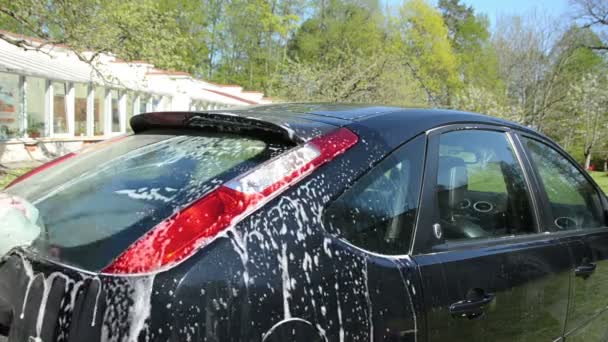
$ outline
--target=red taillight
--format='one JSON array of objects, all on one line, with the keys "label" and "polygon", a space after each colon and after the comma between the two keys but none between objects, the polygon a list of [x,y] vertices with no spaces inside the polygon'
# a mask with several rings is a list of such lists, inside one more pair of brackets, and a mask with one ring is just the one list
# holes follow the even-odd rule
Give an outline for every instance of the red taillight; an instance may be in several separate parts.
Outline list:
[{"label": "red taillight", "polygon": [[69,153],[56,159],[55,159],[40,166],[20,176],[7,185],[6,188],[10,187],[20,182],[33,176],[38,173],[43,171],[64,161],[73,157],[77,154],[73,153]]},{"label": "red taillight", "polygon": [[326,135],[318,137],[303,145],[295,148],[226,183],[180,212],[165,220],[156,226],[139,240],[133,244],[110,265],[104,271],[105,273],[120,274],[146,273],[156,271],[182,261],[198,249],[279,194],[289,186],[300,180],[320,166],[341,154],[358,142],[358,137],[346,128],[340,128]]}]

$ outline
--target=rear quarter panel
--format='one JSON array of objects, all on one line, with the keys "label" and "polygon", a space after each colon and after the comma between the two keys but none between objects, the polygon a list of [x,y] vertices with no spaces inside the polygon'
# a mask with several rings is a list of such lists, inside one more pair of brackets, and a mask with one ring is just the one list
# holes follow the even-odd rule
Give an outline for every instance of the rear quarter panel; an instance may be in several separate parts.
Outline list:
[{"label": "rear quarter panel", "polygon": [[[417,318],[422,308],[416,307],[415,296],[421,293],[413,263],[407,258],[401,260],[368,254],[340,240],[340,231],[334,227],[325,227],[322,218],[324,207],[357,177],[367,170],[390,149],[380,140],[365,137],[365,132],[358,132],[361,142],[333,162],[323,167],[299,185],[292,188],[243,221],[182,265],[159,276],[169,288],[153,306],[161,309],[152,313],[152,338],[167,338],[177,341],[186,336],[195,340],[220,341],[270,341],[276,327],[296,320],[305,322],[323,341],[415,341],[418,331]],[[158,335],[156,326],[164,324],[163,333]],[[162,308],[171,305],[171,311]]]}]

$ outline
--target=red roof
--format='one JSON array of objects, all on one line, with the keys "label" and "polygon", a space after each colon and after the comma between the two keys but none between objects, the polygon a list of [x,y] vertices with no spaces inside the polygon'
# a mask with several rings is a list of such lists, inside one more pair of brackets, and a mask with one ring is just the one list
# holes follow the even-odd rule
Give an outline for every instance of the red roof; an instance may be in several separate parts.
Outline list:
[{"label": "red roof", "polygon": [[148,74],[155,75],[166,75],[185,76],[191,76],[191,74],[186,72],[180,71],[167,70],[159,69],[154,69],[146,73]]}]

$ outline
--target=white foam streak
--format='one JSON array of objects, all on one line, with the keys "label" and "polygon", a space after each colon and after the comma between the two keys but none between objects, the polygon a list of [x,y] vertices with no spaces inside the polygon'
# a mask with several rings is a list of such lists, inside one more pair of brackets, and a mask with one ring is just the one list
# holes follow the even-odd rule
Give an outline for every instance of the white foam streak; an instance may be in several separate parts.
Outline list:
[{"label": "white foam streak", "polygon": [[288,264],[287,251],[287,247],[286,243],[282,243],[281,256],[280,254],[279,259],[280,267],[282,272],[283,294],[284,318],[285,319],[291,318],[291,314],[290,309],[289,300],[291,297],[291,284],[289,275]]},{"label": "white foam streak", "polygon": [[154,279],[154,275],[138,278],[127,278],[128,283],[132,286],[133,291],[132,298],[134,302],[129,311],[129,319],[130,323],[129,330],[128,342],[137,342],[139,337],[145,326],[145,323],[151,313],[151,298]]},{"label": "white foam streak", "polygon": [[365,266],[363,271],[365,287],[365,297],[367,302],[368,310],[368,319],[370,332],[369,333],[369,341],[373,341],[374,337],[373,314],[372,308],[372,304],[369,290],[368,267],[368,262],[366,258],[365,260]]}]

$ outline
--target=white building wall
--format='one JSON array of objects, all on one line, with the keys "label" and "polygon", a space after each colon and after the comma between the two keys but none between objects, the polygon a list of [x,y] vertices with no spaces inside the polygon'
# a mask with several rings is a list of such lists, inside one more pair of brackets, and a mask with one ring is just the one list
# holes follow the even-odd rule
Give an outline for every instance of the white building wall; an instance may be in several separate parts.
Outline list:
[{"label": "white building wall", "polygon": [[[68,49],[58,46],[43,46],[40,51],[23,50],[0,39],[0,90],[9,97],[0,98],[0,145],[5,151],[0,157],[0,162],[17,161],[24,151],[34,158],[46,158],[29,150],[38,143],[43,144],[46,151],[52,155],[59,155],[83,144],[77,141],[95,141],[129,131],[128,120],[132,115],[147,111],[181,111],[196,110],[200,111],[270,102],[263,98],[263,93],[244,92],[240,86],[223,86],[197,79],[185,73],[159,70],[147,62],[122,62],[111,55],[101,54],[93,65],[81,61]],[[54,93],[53,84],[66,88],[65,96]],[[113,123],[113,106],[118,108],[119,117],[117,123]],[[88,89],[86,95],[75,95],[76,87]],[[62,132],[55,132],[55,124],[59,124]],[[55,115],[62,114],[58,121],[54,124]],[[118,98],[112,101],[112,93],[118,94]],[[75,128],[80,127],[77,138]],[[56,142],[56,147],[48,147]]]},{"label": "white building wall", "polygon": [[191,97],[186,94],[177,94],[173,96],[171,110],[176,111],[186,111],[190,110],[190,107]]}]

